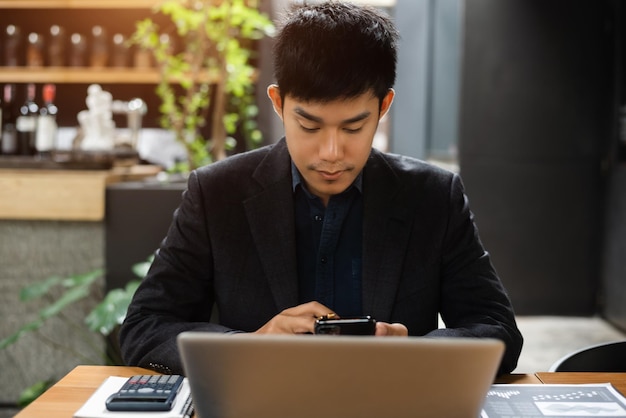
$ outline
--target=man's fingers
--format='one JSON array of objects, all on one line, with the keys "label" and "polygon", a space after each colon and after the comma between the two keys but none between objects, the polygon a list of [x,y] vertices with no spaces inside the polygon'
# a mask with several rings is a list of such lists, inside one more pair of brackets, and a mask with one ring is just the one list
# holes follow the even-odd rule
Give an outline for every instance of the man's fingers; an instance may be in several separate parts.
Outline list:
[{"label": "man's fingers", "polygon": [[391,324],[383,322],[376,322],[376,336],[408,336],[408,329],[403,324],[397,323],[393,323]]},{"label": "man's fingers", "polygon": [[262,334],[286,334],[309,333],[313,332],[316,318],[324,316],[333,316],[338,317],[334,312],[324,305],[317,302],[309,302],[290,308],[286,309],[274,317],[256,332]]},{"label": "man's fingers", "polygon": [[324,316],[336,316],[336,314],[329,308],[322,304],[318,302],[313,301],[304,304],[298,305],[294,307],[284,310],[281,314],[292,316],[307,316],[317,318]]}]

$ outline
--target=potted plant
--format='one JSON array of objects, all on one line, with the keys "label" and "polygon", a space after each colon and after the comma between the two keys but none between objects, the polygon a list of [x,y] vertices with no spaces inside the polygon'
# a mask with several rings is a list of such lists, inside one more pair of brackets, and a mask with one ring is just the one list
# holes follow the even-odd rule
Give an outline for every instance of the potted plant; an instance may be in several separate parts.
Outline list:
[{"label": "potted plant", "polygon": [[[258,0],[167,0],[159,4],[154,11],[169,18],[170,27],[162,28],[151,17],[138,22],[131,41],[135,46],[151,52],[161,76],[156,92],[160,99],[161,126],[174,132],[177,140],[185,146],[189,158],[175,170],[184,172],[227,156],[227,151],[235,145],[234,135],[237,131],[244,137],[250,147],[261,142],[262,136],[256,125],[257,108],[255,104],[254,87],[256,72],[254,64],[255,42],[273,31],[274,27],[270,19],[258,10]],[[206,126],[211,129],[206,138],[201,128]]]}]

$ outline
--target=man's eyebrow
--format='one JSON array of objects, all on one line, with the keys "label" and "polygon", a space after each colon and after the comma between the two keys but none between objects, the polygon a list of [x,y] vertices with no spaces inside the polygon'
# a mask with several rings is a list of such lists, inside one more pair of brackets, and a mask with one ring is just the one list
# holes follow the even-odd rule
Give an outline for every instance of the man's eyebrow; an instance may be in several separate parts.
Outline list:
[{"label": "man's eyebrow", "polygon": [[353,123],[358,122],[365,119],[370,116],[371,112],[369,111],[365,111],[353,117],[343,121],[344,124],[349,124]]},{"label": "man's eyebrow", "polygon": [[309,113],[297,105],[294,109],[294,112],[299,115],[306,119],[319,123],[323,123],[323,119],[319,117],[313,115]]},{"label": "man's eyebrow", "polygon": [[[309,113],[305,110],[298,106],[294,108],[294,112],[302,117],[311,121],[319,123],[323,123],[323,119],[319,117],[313,115]],[[343,121],[342,120],[342,124],[349,124],[353,123],[358,122],[365,119],[371,115],[371,111],[365,111],[361,113]]]}]

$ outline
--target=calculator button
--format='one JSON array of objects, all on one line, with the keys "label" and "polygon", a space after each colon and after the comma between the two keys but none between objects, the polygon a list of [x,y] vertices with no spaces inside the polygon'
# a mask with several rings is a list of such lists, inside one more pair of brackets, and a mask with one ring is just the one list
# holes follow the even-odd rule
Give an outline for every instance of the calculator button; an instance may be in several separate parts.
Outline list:
[{"label": "calculator button", "polygon": [[155,391],[155,389],[150,387],[144,387],[146,388],[141,388],[137,390],[137,392],[145,394],[146,393],[151,393]]}]

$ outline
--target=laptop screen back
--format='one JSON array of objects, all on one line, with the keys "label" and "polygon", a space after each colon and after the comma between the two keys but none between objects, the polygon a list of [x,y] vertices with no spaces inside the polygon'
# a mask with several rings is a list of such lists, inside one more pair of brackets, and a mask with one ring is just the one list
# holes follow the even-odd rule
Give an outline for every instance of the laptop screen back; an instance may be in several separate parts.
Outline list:
[{"label": "laptop screen back", "polygon": [[489,339],[321,336],[288,336],[230,335],[190,332],[179,335],[178,342],[186,374],[189,380],[196,411],[200,418],[266,418],[301,418],[436,417],[478,417],[486,394],[495,377],[504,349],[503,342]]}]

